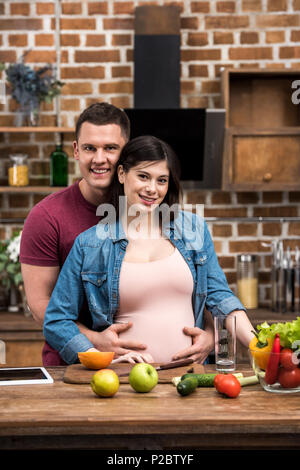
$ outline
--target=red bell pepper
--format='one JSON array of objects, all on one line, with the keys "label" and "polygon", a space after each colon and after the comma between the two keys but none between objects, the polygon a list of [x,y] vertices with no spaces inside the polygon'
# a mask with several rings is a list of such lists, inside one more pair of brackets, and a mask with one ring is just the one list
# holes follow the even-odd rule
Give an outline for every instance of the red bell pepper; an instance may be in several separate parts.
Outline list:
[{"label": "red bell pepper", "polygon": [[265,375],[265,380],[267,384],[271,385],[275,383],[277,379],[279,367],[280,351],[280,338],[278,333],[277,333],[274,339],[272,350],[269,358]]}]

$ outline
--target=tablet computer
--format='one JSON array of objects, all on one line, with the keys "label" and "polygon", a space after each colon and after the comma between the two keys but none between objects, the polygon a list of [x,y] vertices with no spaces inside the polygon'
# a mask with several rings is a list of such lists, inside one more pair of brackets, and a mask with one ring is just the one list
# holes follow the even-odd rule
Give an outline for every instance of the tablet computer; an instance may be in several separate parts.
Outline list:
[{"label": "tablet computer", "polygon": [[38,384],[42,384],[53,383],[53,379],[44,367],[33,367],[11,368],[4,368],[0,367],[0,385],[15,385]]}]

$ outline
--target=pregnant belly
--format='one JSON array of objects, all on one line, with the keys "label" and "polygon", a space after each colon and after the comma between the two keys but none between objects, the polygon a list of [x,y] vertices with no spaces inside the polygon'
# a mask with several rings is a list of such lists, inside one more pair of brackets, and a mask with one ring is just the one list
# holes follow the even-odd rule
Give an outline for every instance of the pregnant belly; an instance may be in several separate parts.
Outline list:
[{"label": "pregnant belly", "polygon": [[192,314],[185,318],[184,324],[181,319],[176,321],[176,315],[162,315],[158,318],[146,312],[132,312],[129,314],[122,314],[115,321],[130,322],[134,323],[132,327],[119,335],[120,339],[125,340],[135,340],[147,345],[147,349],[143,351],[150,353],[156,363],[163,363],[171,361],[173,356],[180,351],[192,345],[192,338],[182,333],[185,326],[190,327],[194,327],[194,319]]}]

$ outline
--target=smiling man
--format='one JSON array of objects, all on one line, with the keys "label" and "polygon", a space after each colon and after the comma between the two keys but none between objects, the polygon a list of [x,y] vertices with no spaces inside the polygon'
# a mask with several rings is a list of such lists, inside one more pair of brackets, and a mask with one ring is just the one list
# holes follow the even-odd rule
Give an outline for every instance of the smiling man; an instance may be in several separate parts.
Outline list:
[{"label": "smiling man", "polygon": [[[99,218],[96,214],[97,206],[106,201],[108,189],[111,183],[122,148],[129,139],[130,131],[130,124],[126,113],[112,105],[105,103],[94,103],[79,116],[75,129],[74,156],[78,161],[82,179],[64,189],[49,195],[36,205],[31,210],[25,222],[21,240],[20,261],[28,305],[36,321],[43,324],[46,309],[61,268],[64,263],[77,235],[98,223]],[[137,341],[124,342],[119,340],[118,334],[127,329],[132,325],[114,324],[102,332],[91,331],[90,315],[86,304],[80,312],[78,327],[99,350],[105,351],[109,350],[121,355],[133,349],[144,349],[144,346]],[[42,354],[44,366],[60,365],[64,364],[58,353],[45,343]]]},{"label": "smiling man", "polygon": [[81,193],[86,200],[95,205],[105,201],[106,194],[111,182],[120,153],[128,138],[117,123],[111,123],[101,126],[101,132],[98,125],[90,122],[83,122],[80,127],[78,133],[76,129],[76,139],[73,144],[75,158],[79,163],[79,167],[82,177],[79,186]]}]

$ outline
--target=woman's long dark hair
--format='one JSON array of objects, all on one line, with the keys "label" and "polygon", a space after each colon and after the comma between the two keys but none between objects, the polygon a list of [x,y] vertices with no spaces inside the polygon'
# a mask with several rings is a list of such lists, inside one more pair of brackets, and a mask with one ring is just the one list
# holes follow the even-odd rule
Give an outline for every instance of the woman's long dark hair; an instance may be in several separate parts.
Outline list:
[{"label": "woman's long dark hair", "polygon": [[[143,162],[154,161],[159,161],[166,160],[169,171],[170,170],[168,191],[162,203],[166,204],[170,207],[174,204],[179,204],[182,192],[180,184],[181,169],[178,157],[169,144],[156,137],[147,135],[137,137],[129,141],[122,149],[117,166],[122,165],[125,172],[127,172],[132,168]],[[115,207],[117,217],[119,217],[120,210],[119,201],[119,197],[124,195],[124,186],[119,182],[117,168],[112,182],[109,200],[111,204]]]}]

